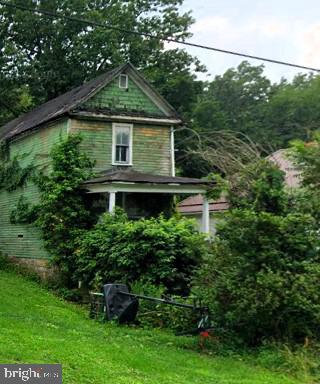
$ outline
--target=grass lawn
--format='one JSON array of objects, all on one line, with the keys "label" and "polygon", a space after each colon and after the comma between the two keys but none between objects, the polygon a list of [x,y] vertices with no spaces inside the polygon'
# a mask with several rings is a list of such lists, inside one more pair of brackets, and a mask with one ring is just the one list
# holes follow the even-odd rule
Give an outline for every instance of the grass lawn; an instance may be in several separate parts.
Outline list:
[{"label": "grass lawn", "polygon": [[61,363],[63,367],[63,384],[98,383],[118,384],[122,383],[131,384],[139,383],[160,384],[182,383],[221,384],[293,384],[302,382],[234,359],[204,355],[188,349],[195,342],[194,338],[178,337],[159,331],[146,331],[107,324],[101,324],[88,319],[87,313],[81,308],[63,301],[33,283],[11,273],[0,271],[0,363]]}]

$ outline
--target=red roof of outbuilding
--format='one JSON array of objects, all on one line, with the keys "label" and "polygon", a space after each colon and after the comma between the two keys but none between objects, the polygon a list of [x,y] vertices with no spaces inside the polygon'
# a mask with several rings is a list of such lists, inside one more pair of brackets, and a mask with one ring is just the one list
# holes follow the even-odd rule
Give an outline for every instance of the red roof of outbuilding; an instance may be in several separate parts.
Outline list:
[{"label": "red roof of outbuilding", "polygon": [[[181,213],[186,213],[184,214],[193,213],[202,213],[203,197],[202,195],[194,195],[196,196],[191,196],[183,200],[178,206],[178,211]],[[219,199],[212,201],[212,199],[209,203],[209,211],[212,212],[216,212],[228,210],[229,206],[225,196],[221,196]]]}]

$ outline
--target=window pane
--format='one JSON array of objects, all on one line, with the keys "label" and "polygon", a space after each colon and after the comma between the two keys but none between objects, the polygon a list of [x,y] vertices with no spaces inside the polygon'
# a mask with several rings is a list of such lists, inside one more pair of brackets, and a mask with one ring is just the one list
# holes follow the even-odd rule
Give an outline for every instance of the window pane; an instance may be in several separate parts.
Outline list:
[{"label": "window pane", "polygon": [[125,146],[116,145],[116,162],[127,163],[129,162],[129,147]]},{"label": "window pane", "polygon": [[127,88],[128,86],[128,79],[127,75],[122,74],[121,76],[120,74],[119,83],[120,88]]},{"label": "window pane", "polygon": [[114,145],[115,155],[114,160],[116,163],[129,164],[131,161],[130,157],[131,147],[130,149],[131,141],[131,134],[132,134],[130,126],[122,125],[119,124],[114,127],[114,139],[115,141],[113,145]]},{"label": "window pane", "polygon": [[129,145],[129,132],[122,132],[122,140],[121,144],[124,145]]},{"label": "window pane", "polygon": [[116,145],[129,145],[129,142],[130,128],[124,127],[117,127],[116,130]]},{"label": "window pane", "polygon": [[121,145],[122,137],[122,133],[118,131],[116,133],[116,145]]}]

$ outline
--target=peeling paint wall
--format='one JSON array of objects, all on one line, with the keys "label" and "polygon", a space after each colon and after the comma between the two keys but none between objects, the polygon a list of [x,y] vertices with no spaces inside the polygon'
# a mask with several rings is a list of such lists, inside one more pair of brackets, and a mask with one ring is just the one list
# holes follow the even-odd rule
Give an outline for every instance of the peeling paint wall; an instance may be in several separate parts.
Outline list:
[{"label": "peeling paint wall", "polygon": [[158,107],[129,77],[128,82],[128,88],[126,89],[119,87],[119,78],[114,79],[114,80],[99,92],[85,103],[83,104],[82,108],[99,109],[108,108],[115,112],[118,111],[141,112],[164,117],[165,115]]},{"label": "peeling paint wall", "polygon": [[[171,162],[170,151],[170,128],[166,126],[155,126],[139,124],[133,124],[133,148],[132,148],[133,162],[132,169],[142,172],[160,175],[170,175],[171,171],[170,160]],[[81,147],[86,151],[90,158],[96,161],[95,170],[98,171],[109,170],[112,166],[112,123],[100,121],[89,121],[72,119],[70,127],[70,133],[81,132],[84,139]]]}]

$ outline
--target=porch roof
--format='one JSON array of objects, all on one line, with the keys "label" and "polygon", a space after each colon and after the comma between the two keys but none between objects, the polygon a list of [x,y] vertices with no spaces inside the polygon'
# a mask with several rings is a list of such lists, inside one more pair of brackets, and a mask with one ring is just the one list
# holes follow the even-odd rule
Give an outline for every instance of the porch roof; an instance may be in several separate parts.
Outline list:
[{"label": "porch roof", "polygon": [[195,178],[179,177],[166,176],[160,175],[148,174],[135,171],[131,170],[111,170],[103,172],[100,176],[86,181],[82,184],[92,184],[108,182],[129,182],[140,183],[163,184],[180,184],[187,185],[185,184],[200,185],[207,185],[214,184],[214,182]]},{"label": "porch roof", "polygon": [[177,177],[158,175],[143,173],[131,170],[116,170],[111,170],[103,172],[98,176],[82,183],[83,187],[91,193],[106,191],[143,192],[181,193],[204,193],[208,187],[214,185],[214,181],[209,181],[195,178]]}]

